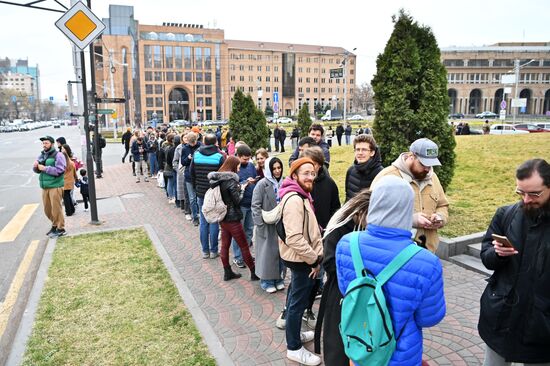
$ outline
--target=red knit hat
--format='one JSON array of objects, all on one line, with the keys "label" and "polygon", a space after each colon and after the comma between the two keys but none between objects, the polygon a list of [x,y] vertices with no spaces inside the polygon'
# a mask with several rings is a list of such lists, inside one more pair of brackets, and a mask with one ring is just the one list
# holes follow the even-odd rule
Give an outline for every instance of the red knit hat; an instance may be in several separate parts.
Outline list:
[{"label": "red knit hat", "polygon": [[315,164],[312,159],[311,159],[308,157],[302,157],[292,162],[291,166],[290,167],[289,176],[291,177],[293,173],[297,171],[300,167],[301,166],[305,164],[310,164],[314,166]]}]

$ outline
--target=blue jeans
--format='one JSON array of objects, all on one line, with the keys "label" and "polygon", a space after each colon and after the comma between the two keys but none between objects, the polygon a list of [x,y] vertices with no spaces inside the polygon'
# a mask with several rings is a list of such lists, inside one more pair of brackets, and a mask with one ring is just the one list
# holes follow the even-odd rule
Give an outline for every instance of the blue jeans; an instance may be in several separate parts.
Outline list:
[{"label": "blue jeans", "polygon": [[167,178],[167,185],[166,189],[168,198],[175,198],[176,192],[175,172],[174,171],[172,176]]},{"label": "blue jeans", "polygon": [[[247,241],[250,245],[252,241],[254,225],[252,216],[252,212],[250,207],[244,207],[240,207],[243,215],[243,219],[241,220],[245,233]],[[239,247],[233,238],[231,243],[234,259],[237,260],[242,261],[242,255],[241,251]]]},{"label": "blue jeans", "polygon": [[308,306],[311,291],[315,283],[315,280],[310,278],[309,275],[311,271],[310,269],[302,270],[296,270],[290,269],[291,273],[291,280],[287,296],[286,325],[286,341],[288,350],[297,350],[301,348],[302,344],[300,336],[303,312]]},{"label": "blue jeans", "polygon": [[203,253],[218,253],[218,243],[219,225],[218,223],[210,224],[207,222],[202,213],[202,207],[204,199],[197,196],[198,205],[200,216],[200,224],[199,228],[200,232],[200,239]]},{"label": "blue jeans", "polygon": [[346,133],[345,137],[346,145],[349,145],[350,143],[350,141],[351,135],[347,135]]},{"label": "blue jeans", "polygon": [[150,153],[148,156],[150,169],[150,173],[152,176],[156,176],[158,172],[158,163],[156,153]]},{"label": "blue jeans", "polygon": [[199,211],[199,206],[198,206],[196,193],[191,182],[186,181],[185,184],[186,185],[189,199],[189,203],[192,215],[193,220],[197,220]]}]

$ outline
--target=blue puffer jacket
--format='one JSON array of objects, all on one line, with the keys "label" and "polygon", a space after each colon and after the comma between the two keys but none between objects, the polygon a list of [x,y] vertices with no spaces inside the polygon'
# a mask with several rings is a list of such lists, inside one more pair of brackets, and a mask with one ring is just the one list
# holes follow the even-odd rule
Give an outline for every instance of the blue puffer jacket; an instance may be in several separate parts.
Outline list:
[{"label": "blue puffer jacket", "polygon": [[[400,365],[405,366],[420,365],[422,360],[422,332],[421,328],[434,326],[442,320],[445,314],[445,302],[443,290],[442,268],[439,259],[429,251],[423,249],[404,265],[384,286],[384,291],[396,338],[402,332],[389,365]],[[365,267],[376,275],[403,249],[411,243],[411,232],[401,229],[387,228],[370,224],[365,232],[361,232],[359,239],[360,249]],[[356,278],[349,245],[350,233],[339,241],[336,252],[337,279],[340,291],[344,294],[349,283]]]}]

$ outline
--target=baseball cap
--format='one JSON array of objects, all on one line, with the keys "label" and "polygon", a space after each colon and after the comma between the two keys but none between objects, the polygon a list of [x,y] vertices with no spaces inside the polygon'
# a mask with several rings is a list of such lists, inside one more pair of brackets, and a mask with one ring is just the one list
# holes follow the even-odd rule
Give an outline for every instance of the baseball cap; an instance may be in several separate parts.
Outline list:
[{"label": "baseball cap", "polygon": [[40,141],[48,140],[49,141],[53,144],[55,141],[53,137],[49,136],[44,136],[40,138]]},{"label": "baseball cap", "polygon": [[418,139],[411,144],[409,150],[417,156],[421,163],[427,167],[438,166],[442,165],[438,159],[438,148],[437,144],[430,140],[426,138],[422,138]]}]

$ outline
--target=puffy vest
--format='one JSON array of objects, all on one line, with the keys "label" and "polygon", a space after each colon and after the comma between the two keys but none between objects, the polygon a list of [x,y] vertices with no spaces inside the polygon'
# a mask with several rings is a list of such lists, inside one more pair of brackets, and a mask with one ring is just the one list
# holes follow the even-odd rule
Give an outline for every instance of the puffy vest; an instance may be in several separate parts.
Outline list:
[{"label": "puffy vest", "polygon": [[[57,188],[64,187],[64,175],[63,173],[58,176],[54,176],[44,173],[46,172],[41,172],[39,176],[40,187],[43,189]],[[47,157],[44,164],[46,166],[55,166],[56,156],[59,152],[54,149],[48,152]]]}]

